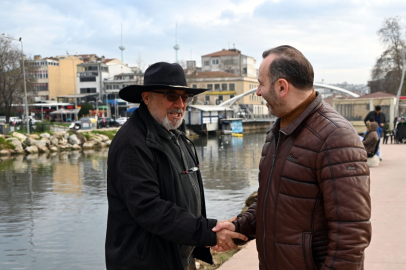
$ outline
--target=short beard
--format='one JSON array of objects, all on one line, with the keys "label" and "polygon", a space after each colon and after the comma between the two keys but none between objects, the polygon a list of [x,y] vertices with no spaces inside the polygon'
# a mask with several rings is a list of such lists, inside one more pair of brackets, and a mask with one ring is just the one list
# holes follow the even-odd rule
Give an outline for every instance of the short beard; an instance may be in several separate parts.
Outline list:
[{"label": "short beard", "polygon": [[[167,114],[163,119],[159,119],[158,121],[162,126],[168,130],[172,130],[176,129],[182,124],[184,113],[182,109],[171,109],[167,111]],[[171,113],[173,112],[176,112],[182,114],[182,117],[179,119],[173,119],[174,123],[174,124],[169,120],[167,115]]]}]

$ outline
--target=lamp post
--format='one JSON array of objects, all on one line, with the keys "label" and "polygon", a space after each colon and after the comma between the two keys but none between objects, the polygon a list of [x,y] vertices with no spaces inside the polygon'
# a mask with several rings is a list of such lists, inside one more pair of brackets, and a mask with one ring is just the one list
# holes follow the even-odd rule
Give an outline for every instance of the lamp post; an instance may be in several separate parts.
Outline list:
[{"label": "lamp post", "polygon": [[[74,90],[75,106],[75,121],[79,120],[78,119],[77,114],[77,99],[76,94],[77,90],[76,87],[76,83],[77,77],[75,75],[74,63],[74,59],[72,57],[71,61],[72,60],[73,75],[74,83]],[[69,54],[67,51],[67,55],[69,56]]]},{"label": "lamp post", "polygon": [[18,40],[10,37],[5,36],[5,32],[1,35],[5,38],[12,40],[18,41],[21,43],[21,47],[22,51],[21,54],[23,69],[24,90],[24,99],[25,107],[24,105],[25,112],[26,124],[27,134],[30,134],[28,116],[28,102],[26,88],[25,68],[24,61],[23,44],[21,36]]}]

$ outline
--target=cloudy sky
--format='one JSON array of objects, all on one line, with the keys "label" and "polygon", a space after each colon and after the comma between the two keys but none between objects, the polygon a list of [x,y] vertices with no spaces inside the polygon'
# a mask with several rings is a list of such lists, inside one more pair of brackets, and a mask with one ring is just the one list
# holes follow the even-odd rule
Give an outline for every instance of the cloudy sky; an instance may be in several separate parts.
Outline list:
[{"label": "cloudy sky", "polygon": [[266,49],[280,45],[288,44],[300,49],[313,65],[315,72],[315,81],[329,83],[343,83],[366,84],[370,77],[370,72],[377,58],[384,49],[376,33],[386,18],[398,16],[403,18],[402,24],[406,26],[406,0],[289,0],[204,0],[200,1],[180,0],[132,0],[113,1],[101,0],[58,0],[40,1],[0,0],[0,33],[5,33],[16,38],[23,37],[25,53],[31,55],[53,56],[67,54],[89,54],[93,53],[108,58],[122,58],[118,47],[121,42],[121,22],[123,26],[124,43],[126,47],[124,61],[131,66],[136,64],[136,60],[139,56],[146,66],[158,61],[175,62],[175,25],[178,24],[179,60],[196,60],[199,67],[202,55],[229,48],[234,46],[244,54],[255,58],[259,67],[262,52]]}]

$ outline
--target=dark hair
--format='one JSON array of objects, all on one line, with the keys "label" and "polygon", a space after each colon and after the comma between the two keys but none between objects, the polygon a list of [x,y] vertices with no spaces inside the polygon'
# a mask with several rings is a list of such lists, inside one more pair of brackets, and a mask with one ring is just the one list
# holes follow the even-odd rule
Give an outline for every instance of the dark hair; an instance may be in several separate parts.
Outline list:
[{"label": "dark hair", "polygon": [[375,121],[374,117],[370,117],[369,120],[371,122],[375,122]]},{"label": "dark hair", "polygon": [[265,58],[269,55],[274,54],[277,56],[272,62],[269,68],[269,75],[272,86],[278,79],[282,78],[286,80],[298,89],[303,90],[307,90],[313,88],[314,74],[313,68],[309,61],[305,57],[300,51],[288,45],[283,45],[263,52],[262,57]]},{"label": "dark hair", "polygon": [[375,105],[375,110],[377,111],[381,111],[381,106],[377,105],[376,107]]}]

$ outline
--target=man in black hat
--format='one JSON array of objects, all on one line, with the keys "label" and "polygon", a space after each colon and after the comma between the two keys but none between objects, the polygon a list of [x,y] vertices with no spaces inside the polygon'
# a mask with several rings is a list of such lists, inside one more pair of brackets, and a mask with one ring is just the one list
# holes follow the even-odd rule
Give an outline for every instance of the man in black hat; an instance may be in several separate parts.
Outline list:
[{"label": "man in black hat", "polygon": [[230,248],[237,248],[231,238],[247,239],[244,235],[226,230],[215,233],[211,229],[218,224],[216,220],[206,218],[205,202],[201,175],[199,169],[199,163],[195,148],[185,135],[183,119],[187,103],[191,97],[208,89],[187,88],[184,71],[179,65],[161,62],[149,66],[144,75],[144,85],[133,85],[123,88],[119,94],[122,99],[134,103],[140,103],[139,107],[117,133],[110,147],[108,160],[107,193],[109,206],[105,250],[107,269],[180,269],[195,269],[194,257],[213,264],[210,252],[206,246],[221,245]]}]

